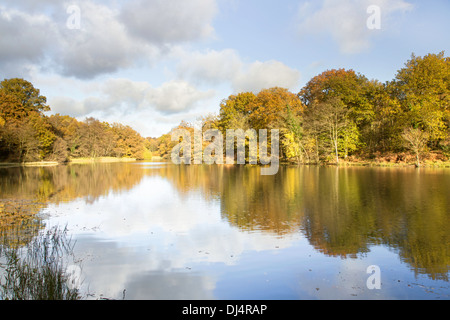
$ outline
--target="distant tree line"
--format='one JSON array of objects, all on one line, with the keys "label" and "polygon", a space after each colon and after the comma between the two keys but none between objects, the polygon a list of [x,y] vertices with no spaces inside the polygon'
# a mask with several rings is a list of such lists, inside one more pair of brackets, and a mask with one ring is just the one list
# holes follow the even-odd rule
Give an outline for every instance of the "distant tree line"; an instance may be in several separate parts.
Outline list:
[{"label": "distant tree line", "polygon": [[[423,153],[434,152],[447,161],[450,153],[450,58],[442,52],[419,57],[413,55],[397,73],[394,79],[385,83],[369,79],[353,70],[339,69],[328,70],[314,77],[297,94],[278,87],[265,89],[257,93],[243,92],[229,96],[221,102],[219,113],[206,115],[199,120],[199,124],[193,124],[182,121],[176,129],[218,129],[225,135],[227,129],[280,129],[280,160],[302,163],[339,162],[343,160],[360,159],[371,159],[383,154],[400,154],[406,152],[413,154],[419,167]],[[156,138],[144,138],[130,127],[115,123],[111,124],[92,118],[79,121],[70,116],[54,115],[48,116],[44,113],[50,110],[45,97],[30,83],[22,79],[11,79],[0,82],[0,157],[4,160],[26,161],[50,159],[60,161],[80,157],[128,157],[141,159],[153,156],[169,159],[173,148],[178,142],[172,141],[171,132]]]},{"label": "distant tree line", "polygon": [[146,152],[146,140],[137,132],[130,127],[117,123],[110,124],[93,118],[87,118],[83,122],[66,115],[44,115],[50,108],[46,103],[46,97],[40,95],[40,91],[26,80],[16,78],[3,80],[0,84],[0,158],[4,161],[27,161],[50,160],[64,162],[72,158],[87,157],[91,158],[104,157],[124,157],[142,159]]}]

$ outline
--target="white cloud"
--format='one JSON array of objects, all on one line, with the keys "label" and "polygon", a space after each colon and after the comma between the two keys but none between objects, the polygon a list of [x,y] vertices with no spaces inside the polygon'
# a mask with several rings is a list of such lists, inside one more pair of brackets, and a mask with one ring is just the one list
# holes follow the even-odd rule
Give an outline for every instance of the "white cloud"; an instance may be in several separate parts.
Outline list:
[{"label": "white cloud", "polygon": [[34,64],[43,64],[46,56],[46,51],[51,45],[56,34],[51,19],[45,15],[39,14],[32,15],[14,9],[10,9],[0,6],[0,66],[5,76],[14,76],[16,72],[24,73],[28,73]]},{"label": "white cloud", "polygon": [[120,19],[130,33],[152,43],[157,43],[161,44],[196,40],[211,36],[214,30],[211,23],[216,13],[217,9],[215,0],[173,0],[169,1],[157,0],[150,0],[148,1],[138,0],[127,2],[119,15]]},{"label": "white cloud", "polygon": [[60,51],[56,60],[60,67],[60,72],[65,75],[89,79],[98,75],[112,73],[121,69],[134,66],[137,61],[144,60],[150,61],[159,59],[161,52],[161,48],[151,43],[139,41],[135,38],[130,36],[126,29],[126,26],[117,18],[120,14],[120,9],[99,4],[89,1],[85,1],[80,4],[80,21],[81,29],[71,30],[65,27],[60,29],[59,47]]},{"label": "white cloud", "polygon": [[57,113],[63,115],[70,115],[76,117],[84,115],[88,113],[84,103],[69,97],[59,96],[49,99],[51,107],[53,113]]},{"label": "white cloud", "polygon": [[196,82],[212,84],[217,84],[226,81],[232,81],[240,71],[243,64],[237,52],[231,49],[226,49],[221,51],[210,50],[205,53],[195,52],[186,52],[182,51],[178,53],[181,62],[178,66],[178,72],[181,77],[188,77]]},{"label": "white cloud", "polygon": [[[187,196],[178,190],[168,181],[158,176],[152,176],[145,179],[139,184],[120,198],[111,193],[92,203],[88,203],[83,199],[69,203],[65,203],[52,206],[47,210],[67,213],[53,219],[53,225],[69,225],[72,232],[82,234],[99,227],[99,236],[105,239],[115,239],[126,243],[138,241],[140,236],[147,236],[153,232],[159,239],[159,250],[157,244],[151,244],[154,250],[150,252],[158,255],[152,263],[145,263],[150,268],[162,267],[155,262],[170,257],[171,263],[168,267],[168,271],[174,268],[184,268],[189,262],[206,260],[211,263],[219,262],[231,265],[246,251],[263,251],[278,248],[288,248],[300,235],[294,234],[277,237],[270,233],[258,233],[244,232],[226,222],[221,214],[220,202],[216,201],[206,202],[198,197],[195,190],[191,190],[193,197]],[[172,243],[177,250],[171,252],[160,250]]]},{"label": "white cloud", "polygon": [[196,52],[192,53],[180,52],[177,55],[183,57],[178,67],[178,76],[182,78],[186,78],[196,83],[202,83],[210,85],[227,84],[231,87],[234,92],[250,91],[257,92],[263,89],[277,86],[292,89],[297,89],[300,77],[300,72],[287,66],[281,62],[275,60],[263,62],[244,63],[239,55],[235,50],[230,49],[226,49],[221,51],[210,50],[205,53]]},{"label": "white cloud", "polygon": [[272,61],[262,62],[256,61],[249,66],[246,70],[240,72],[233,81],[233,87],[236,92],[247,91],[258,92],[264,89],[278,86],[292,90],[297,87],[300,77],[300,72],[287,66],[279,61]]},{"label": "white cloud", "polygon": [[[108,80],[92,89],[89,94],[84,88],[83,98],[78,99],[61,96],[52,97],[49,102],[53,113],[66,114],[77,117],[81,120],[87,117],[94,117],[103,121],[114,122],[119,122],[130,125],[144,135],[154,135],[166,133],[183,119],[192,118],[196,108],[207,102],[214,96],[215,92],[211,90],[204,92],[186,81],[178,80],[168,81],[156,87],[147,82],[139,82],[121,78],[115,78]],[[164,121],[163,116],[171,115],[169,121]]]},{"label": "white cloud", "polygon": [[[24,76],[31,67],[37,66],[46,71],[51,70],[63,75],[84,79],[92,79],[100,75],[110,74],[125,68],[130,68],[143,61],[151,64],[159,60],[176,44],[200,40],[213,35],[214,30],[211,24],[216,12],[216,0],[172,1],[128,1],[123,3],[107,4],[94,0],[81,0],[74,3],[45,0],[38,1],[42,6],[29,1],[17,4],[7,0],[8,7],[0,6],[0,65],[4,69],[8,66],[13,76]],[[71,29],[67,27],[67,20],[71,17],[67,10],[69,4],[79,7],[80,28]],[[19,71],[25,65],[27,69]]]},{"label": "white cloud", "polygon": [[109,79],[102,87],[103,92],[108,98],[111,102],[116,101],[126,103],[130,105],[135,109],[141,107],[144,102],[146,91],[150,90],[151,87],[149,83],[145,82],[140,82],[132,81],[128,79],[114,78],[116,79]]},{"label": "white cloud", "polygon": [[199,101],[212,98],[214,91],[210,90],[206,92],[201,91],[187,82],[178,80],[173,80],[163,84],[159,87],[150,89],[147,93],[146,100],[147,101],[158,110],[166,114],[175,113],[188,110],[195,107]]},{"label": "white cloud", "polygon": [[299,28],[301,35],[320,34],[330,35],[338,44],[341,52],[351,54],[363,52],[371,47],[373,37],[378,33],[367,28],[367,20],[371,14],[367,13],[367,8],[372,5],[378,6],[381,11],[381,31],[388,29],[394,15],[411,10],[413,6],[409,3],[403,0],[323,0],[319,6],[315,3],[307,2],[301,5],[299,9],[299,17],[300,21]]}]

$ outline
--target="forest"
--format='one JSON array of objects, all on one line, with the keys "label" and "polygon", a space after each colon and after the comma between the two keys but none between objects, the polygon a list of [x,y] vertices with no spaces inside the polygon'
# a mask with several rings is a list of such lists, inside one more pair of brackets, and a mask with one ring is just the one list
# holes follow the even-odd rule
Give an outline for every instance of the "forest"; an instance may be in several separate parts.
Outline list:
[{"label": "forest", "polygon": [[[335,69],[325,71],[313,78],[297,93],[278,87],[263,89],[259,93],[243,92],[231,95],[221,102],[218,114],[207,114],[195,123],[181,122],[175,129],[219,129],[224,135],[227,129],[280,129],[280,161],[308,164],[354,162],[378,159],[392,163],[410,161],[419,167],[424,161],[447,162],[450,156],[450,59],[442,52],[421,57],[413,55],[396,74],[394,79],[385,83],[367,77],[353,70]],[[172,141],[171,132],[156,138],[143,137],[131,127],[116,123],[110,124],[90,117],[81,122],[68,115],[46,115],[50,110],[45,97],[28,81],[21,79],[6,79],[0,83],[0,160],[20,162],[49,160],[63,162],[78,158],[110,157],[144,159],[158,158],[169,159],[173,148],[179,141]]]},{"label": "forest", "polygon": [[46,112],[50,111],[50,107],[46,104],[47,100],[45,96],[40,95],[40,90],[35,88],[30,82],[17,78],[12,79],[6,79],[0,83],[0,159],[4,161],[13,162],[50,161],[65,162],[78,158],[121,157],[129,158],[144,159],[146,151],[146,141],[140,134],[130,127],[117,123],[110,124],[93,118],[87,118],[82,122],[70,116],[57,114],[48,116]]},{"label": "forest", "polygon": [[[207,115],[200,120],[200,125],[203,130],[213,128],[221,130],[224,135],[227,129],[280,129],[280,156],[282,161],[309,164],[325,163],[356,162],[377,159],[382,162],[406,162],[408,159],[418,167],[424,158],[433,162],[447,162],[450,155],[450,58],[443,52],[438,54],[429,54],[424,57],[417,57],[413,54],[402,69],[398,70],[394,79],[385,83],[370,79],[352,70],[338,69],[328,70],[314,77],[297,93],[293,93],[283,88],[271,88],[263,90],[258,93],[244,92],[230,96],[222,101],[219,115]],[[174,144],[169,133],[152,142],[156,146],[158,155],[164,158],[169,157]],[[183,122],[178,128],[192,129],[195,125]]]}]

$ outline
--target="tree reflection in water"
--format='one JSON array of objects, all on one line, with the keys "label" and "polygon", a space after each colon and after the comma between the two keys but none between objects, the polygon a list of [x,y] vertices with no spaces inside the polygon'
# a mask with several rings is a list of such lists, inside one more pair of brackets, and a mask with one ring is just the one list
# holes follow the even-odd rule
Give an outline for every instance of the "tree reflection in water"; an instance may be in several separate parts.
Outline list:
[{"label": "tree reflection in water", "polygon": [[87,202],[94,202],[100,197],[129,190],[138,185],[145,176],[157,176],[168,180],[182,196],[199,190],[205,201],[220,201],[221,217],[244,232],[258,231],[270,233],[282,237],[287,234],[302,232],[313,247],[326,255],[352,259],[368,251],[371,245],[385,245],[395,252],[418,274],[425,274],[434,279],[448,280],[449,253],[450,201],[447,193],[450,188],[450,171],[443,169],[367,168],[351,167],[347,168],[308,166],[282,166],[276,176],[261,176],[259,168],[251,166],[211,166],[205,165],[191,166],[166,164],[160,165],[149,165],[141,163],[114,163],[110,164],[90,164],[35,168],[0,168],[0,232],[3,242],[11,246],[25,245],[42,227],[42,217],[37,213],[42,213],[47,204],[83,199]]}]

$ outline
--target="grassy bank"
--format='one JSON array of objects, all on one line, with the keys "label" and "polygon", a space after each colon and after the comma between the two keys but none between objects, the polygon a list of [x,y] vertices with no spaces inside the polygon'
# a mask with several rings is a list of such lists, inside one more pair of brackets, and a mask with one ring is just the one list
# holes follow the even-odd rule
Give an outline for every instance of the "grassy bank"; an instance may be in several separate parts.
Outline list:
[{"label": "grassy bank", "polygon": [[[95,163],[106,163],[127,162],[134,162],[138,160],[134,158],[127,158],[105,157],[100,157],[98,158],[77,158],[69,159],[68,163],[80,164]],[[55,161],[38,161],[36,162],[0,162],[0,167],[16,167],[20,166],[29,167],[35,167],[56,166],[62,163]]]},{"label": "grassy bank", "polygon": [[0,167],[16,167],[20,166],[31,167],[35,167],[52,166],[56,166],[60,164],[58,162],[50,161],[42,161],[40,162],[0,162]]},{"label": "grassy bank", "polygon": [[[378,154],[370,156],[351,156],[346,159],[340,159],[339,166],[357,166],[380,167],[415,167],[416,163],[415,156],[408,153],[389,153],[387,154]],[[422,167],[437,168],[450,168],[450,159],[441,153],[432,152],[427,154],[422,155],[420,166]],[[134,158],[100,157],[97,158],[75,158],[71,159],[66,163],[79,164],[102,163],[118,163],[122,162],[126,163],[138,161]],[[20,163],[16,162],[0,162],[0,167],[15,167],[20,166],[31,167],[56,166],[62,164],[55,161],[42,161],[38,162],[24,162]],[[166,159],[158,156],[154,156],[147,161],[170,161],[170,159]],[[322,165],[336,165],[333,158],[329,162],[325,161],[319,163]],[[281,161],[285,164],[298,164],[294,161]],[[310,165],[314,165],[318,163],[300,163],[301,164]]]},{"label": "grassy bank", "polygon": [[100,157],[98,158],[74,158],[69,160],[69,163],[106,163],[125,162],[133,162],[138,161],[134,158],[126,158],[106,157]]},{"label": "grassy bank", "polygon": [[[409,153],[391,153],[381,154],[380,153],[367,156],[349,156],[348,158],[339,160],[339,166],[343,167],[348,166],[375,167],[396,167],[401,168],[412,167],[416,167],[416,156]],[[436,152],[432,152],[421,155],[420,160],[420,167],[427,168],[450,168],[450,161],[449,157],[442,153]],[[323,161],[318,164],[325,165],[336,166],[336,162],[334,158],[330,157],[327,161]],[[317,163],[302,163],[306,165],[317,165]],[[286,162],[288,164],[298,164],[294,161]]]},{"label": "grassy bank", "polygon": [[[375,154],[370,157],[349,157],[348,161],[342,161],[348,165],[361,165],[368,166],[391,167],[416,167],[416,156],[410,153],[404,152],[402,153],[389,153],[383,154],[379,153]],[[442,168],[450,167],[450,160],[447,156],[440,152],[428,152],[430,153],[425,153],[420,156],[420,167]]]},{"label": "grassy bank", "polygon": [[[354,162],[350,161],[343,161],[339,163],[339,166],[355,166],[378,167],[391,167],[396,168],[416,167],[416,164],[413,162],[409,163],[403,162],[399,162],[377,161],[358,161]],[[425,168],[450,168],[450,161],[443,162],[441,161],[425,161],[420,164],[420,167]]]}]

